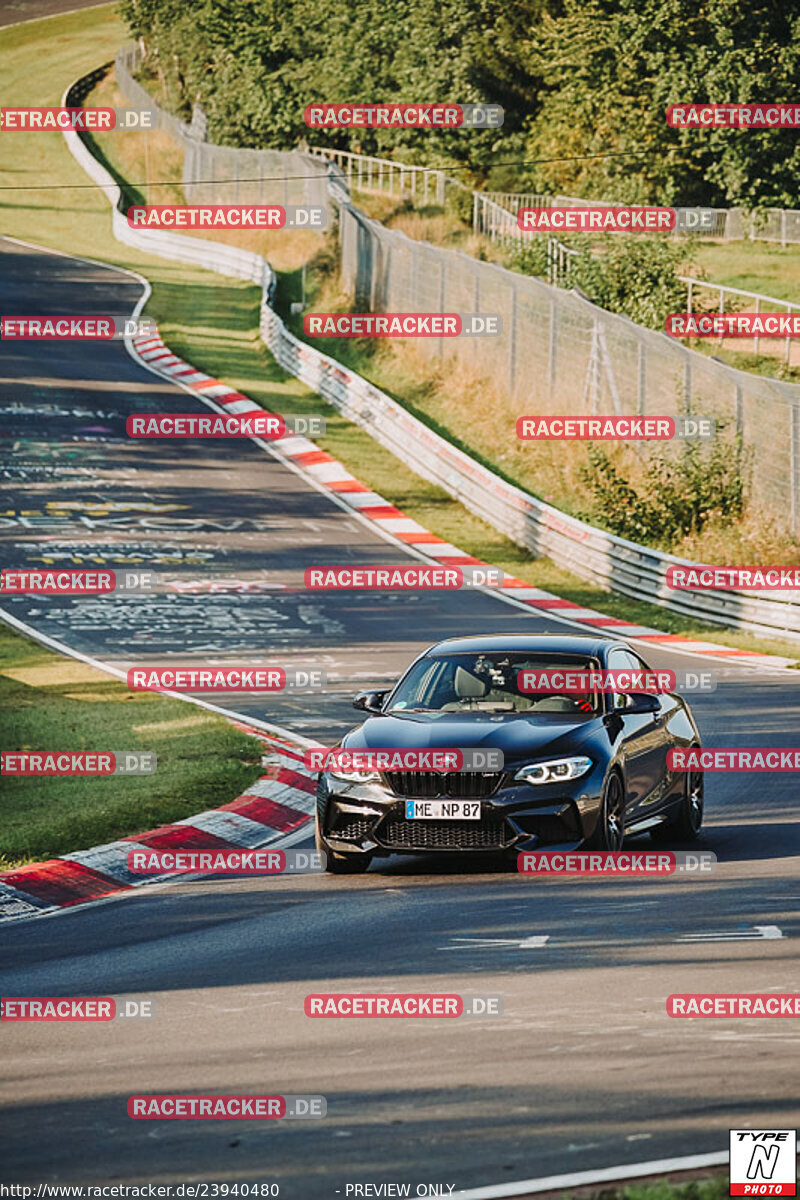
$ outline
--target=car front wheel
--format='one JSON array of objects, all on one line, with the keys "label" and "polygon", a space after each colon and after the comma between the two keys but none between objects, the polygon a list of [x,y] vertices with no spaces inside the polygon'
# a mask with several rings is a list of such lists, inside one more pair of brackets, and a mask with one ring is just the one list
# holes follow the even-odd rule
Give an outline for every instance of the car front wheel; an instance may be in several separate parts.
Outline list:
[{"label": "car front wheel", "polygon": [[604,787],[601,808],[596,828],[589,842],[591,849],[621,850],[624,840],[624,826],[625,792],[621,776],[615,771],[608,776]]},{"label": "car front wheel", "polygon": [[702,827],[704,811],[704,776],[702,772],[687,772],[685,778],[684,793],[673,815],[666,821],[651,830],[651,838],[658,842],[672,840],[691,842],[698,839]]}]

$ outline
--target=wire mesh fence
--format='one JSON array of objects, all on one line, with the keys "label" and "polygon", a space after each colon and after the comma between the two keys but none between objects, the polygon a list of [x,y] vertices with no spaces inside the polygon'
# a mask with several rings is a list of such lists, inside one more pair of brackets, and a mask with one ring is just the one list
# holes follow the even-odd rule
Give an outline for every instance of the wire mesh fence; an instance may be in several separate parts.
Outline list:
[{"label": "wire mesh fence", "polygon": [[[321,204],[331,201],[338,213],[341,279],[357,311],[496,314],[502,318],[502,333],[493,337],[423,338],[418,343],[420,353],[475,370],[490,379],[516,413],[667,415],[687,414],[715,418],[725,439],[740,435],[748,451],[750,496],[756,505],[795,535],[800,531],[800,386],[740,371],[602,309],[576,294],[449,249],[414,240],[365,216],[351,203],[346,170],[311,153],[237,149],[203,142],[186,124],[159,110],[159,127],[170,131],[185,149],[183,180],[192,201]],[[132,78],[138,58],[128,50],[117,58],[117,79],[129,102],[153,109],[151,96]],[[491,208],[517,223],[515,217],[492,202]]]},{"label": "wire mesh fence", "polygon": [[502,334],[494,338],[420,339],[419,352],[478,369],[504,388],[520,413],[675,415],[684,414],[716,418],[723,438],[740,435],[749,452],[749,486],[753,501],[796,534],[800,528],[800,386],[740,371],[604,310],[578,295],[449,249],[414,241],[371,220],[345,201],[338,205],[342,278],[357,310],[400,312],[476,312],[501,316]]},{"label": "wire mesh fence", "polygon": [[263,204],[328,206],[328,187],[326,174],[319,161],[300,151],[284,152],[265,149],[258,150],[221,146],[205,141],[205,120],[201,110],[195,105],[192,122],[187,124],[154,103],[153,98],[134,77],[142,62],[138,47],[129,46],[119,51],[115,62],[117,82],[130,105],[155,111],[157,128],[169,134],[181,147],[184,153],[182,181],[187,201],[199,204]]}]

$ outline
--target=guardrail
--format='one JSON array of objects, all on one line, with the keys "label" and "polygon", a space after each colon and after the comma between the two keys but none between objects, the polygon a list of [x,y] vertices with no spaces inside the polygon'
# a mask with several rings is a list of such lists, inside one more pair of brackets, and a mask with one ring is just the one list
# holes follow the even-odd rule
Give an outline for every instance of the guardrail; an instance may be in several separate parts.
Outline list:
[{"label": "guardrail", "polygon": [[[280,365],[314,390],[418,474],[443,488],[472,512],[536,556],[543,555],[586,580],[695,619],[800,643],[800,593],[787,593],[780,599],[767,599],[753,593],[698,591],[676,592],[666,586],[666,568],[672,564],[693,565],[687,560],[644,547],[593,527],[558,510],[503,479],[427,427],[374,385],[294,336],[271,306],[274,273],[263,257],[222,244],[171,233],[131,229],[122,213],[122,194],[111,176],[93,157],[77,132],[64,132],[69,150],[112,203],[114,236],[143,251],[259,283],[262,289],[260,328],[262,338]],[[90,88],[83,79],[66,92],[61,104],[75,106]],[[349,203],[343,180],[335,168],[330,192],[336,203]]]},{"label": "guardrail", "polygon": [[444,205],[448,189],[454,188],[466,192],[472,191],[439,169],[405,164],[391,159],[384,159],[326,147],[309,147],[309,153],[333,163],[340,168],[349,189],[383,191],[400,196],[405,192],[426,206],[429,202]]},{"label": "guardrail", "polygon": [[[713,211],[715,218],[713,227],[695,231],[694,236],[708,238],[717,238],[725,241],[760,240],[779,243],[783,249],[788,245],[800,243],[800,210],[766,209],[750,213],[740,208],[706,208],[705,211]],[[518,208],[523,206],[556,207],[570,207],[592,205],[619,205],[623,201],[601,201],[564,195],[505,193],[476,193],[476,196],[485,196],[497,207],[513,214],[515,218]]]},{"label": "guardrail", "polygon": [[[687,284],[687,312],[708,311],[694,308],[694,301],[698,291],[707,290],[715,293],[718,297],[717,311],[721,314],[728,312],[745,311],[741,306],[732,304],[725,298],[731,296],[742,297],[756,301],[753,311],[760,314],[763,302],[768,306],[765,311],[784,311],[788,313],[800,310],[800,306],[777,298],[689,276],[678,276],[679,280]],[[792,337],[788,335],[784,340],[784,360],[787,366],[791,364]],[[755,354],[759,353],[760,339],[757,333],[753,339]],[[724,340],[724,335],[720,335],[717,341],[721,345]],[[769,339],[774,343],[775,339]]]},{"label": "guardrail", "polygon": [[[521,234],[515,221],[519,207],[570,207],[590,205],[618,206],[623,201],[604,201],[551,193],[474,191],[438,169],[401,164],[394,160],[380,159],[325,147],[313,147],[310,152],[345,166],[348,183],[369,190],[394,190],[394,178],[398,178],[398,193],[402,193],[407,180],[411,180],[410,195],[416,199],[419,191],[423,192],[423,203],[428,203],[429,191],[427,176],[436,179],[436,204],[444,204],[445,188],[456,188],[473,194],[473,232],[486,234],[494,241],[518,240]],[[715,218],[713,227],[696,230],[692,236],[732,241],[739,240],[760,240],[779,243],[783,247],[800,243],[800,211],[769,208],[750,213],[740,208],[705,208],[706,213],[713,211]],[[683,236],[677,231],[671,236]]]}]

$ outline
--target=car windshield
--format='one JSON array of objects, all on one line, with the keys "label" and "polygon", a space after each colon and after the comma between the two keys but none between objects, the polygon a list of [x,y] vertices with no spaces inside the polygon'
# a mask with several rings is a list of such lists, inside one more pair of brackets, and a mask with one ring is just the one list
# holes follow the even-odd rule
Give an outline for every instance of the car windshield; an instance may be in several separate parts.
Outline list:
[{"label": "car windshield", "polygon": [[558,672],[596,669],[599,664],[593,660],[571,656],[554,657],[520,652],[493,651],[445,654],[425,657],[414,664],[396,689],[386,711],[396,713],[430,712],[473,713],[565,713],[590,717],[600,712],[600,695],[592,691],[578,694],[548,689],[533,691],[520,691],[518,677],[520,671]]}]

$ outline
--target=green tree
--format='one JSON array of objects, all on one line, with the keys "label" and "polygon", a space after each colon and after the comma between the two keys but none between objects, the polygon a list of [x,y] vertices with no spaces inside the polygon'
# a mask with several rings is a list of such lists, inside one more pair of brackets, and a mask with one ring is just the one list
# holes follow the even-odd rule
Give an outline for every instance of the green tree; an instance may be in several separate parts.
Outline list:
[{"label": "green tree", "polygon": [[[560,192],[631,202],[791,207],[796,203],[800,145],[796,131],[672,130],[666,126],[665,111],[670,103],[793,101],[800,76],[800,0],[752,0],[744,6],[735,0],[565,0],[558,15],[545,15],[531,42],[531,68],[544,78],[543,104],[531,125],[526,154],[532,159],[558,158],[563,161],[542,163],[532,172],[538,186]],[[580,157],[606,154],[619,157],[596,158]]]}]

